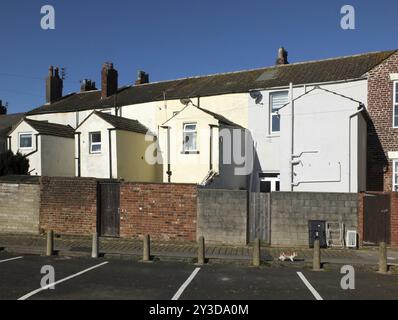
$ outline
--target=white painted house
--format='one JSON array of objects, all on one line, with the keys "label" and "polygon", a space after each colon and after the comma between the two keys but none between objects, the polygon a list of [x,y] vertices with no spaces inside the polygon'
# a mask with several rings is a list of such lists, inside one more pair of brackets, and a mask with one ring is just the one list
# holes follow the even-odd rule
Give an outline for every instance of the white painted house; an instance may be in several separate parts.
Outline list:
[{"label": "white painted house", "polygon": [[48,176],[73,176],[75,171],[74,160],[74,129],[68,126],[29,119],[24,119],[14,126],[9,134],[8,145],[8,149],[15,153],[19,152],[29,159],[29,171],[31,175]]},{"label": "white painted house", "polygon": [[[200,123],[189,113],[178,115],[187,105],[183,102],[190,100],[198,107],[195,112],[205,110],[200,126],[207,127],[205,137],[197,136],[198,141],[205,141],[203,155],[209,155],[209,126],[213,125],[216,119],[208,114],[213,113],[249,131],[254,144],[253,164],[254,168],[247,180],[246,188],[255,191],[321,191],[354,192],[366,189],[365,155],[367,118],[366,113],[368,97],[368,74],[397,51],[377,52],[323,60],[288,64],[286,51],[280,49],[277,65],[253,70],[150,83],[147,75],[141,73],[134,85],[118,88],[118,74],[112,64],[105,64],[102,70],[101,89],[97,90],[93,82],[84,82],[81,92],[62,96],[59,89],[62,84],[52,69],[47,80],[47,90],[53,90],[52,94],[47,94],[47,104],[33,110],[26,115],[30,119],[68,125],[76,129],[96,110],[115,116],[137,121],[159,137],[160,148],[158,157],[164,161],[167,157],[168,144],[164,142],[165,130],[168,121],[181,132],[177,134],[174,143],[180,149],[183,144],[182,139],[189,130],[194,131],[194,123]],[[209,172],[209,162],[205,165],[177,166],[172,175],[168,174],[169,168],[162,163],[162,182],[202,182]],[[99,161],[94,166],[88,156],[81,164],[80,174],[101,177],[109,177],[109,161]],[[211,184],[220,188],[241,188],[242,184],[232,185],[226,180],[222,181],[219,167]],[[104,122],[93,116],[91,130],[95,130],[96,121],[100,132]],[[179,154],[183,158],[193,164],[197,154]],[[291,100],[294,100],[294,122],[291,118]],[[215,161],[221,161],[223,155],[219,155]],[[87,151],[88,139],[83,150]],[[73,157],[78,157],[75,150]]]}]

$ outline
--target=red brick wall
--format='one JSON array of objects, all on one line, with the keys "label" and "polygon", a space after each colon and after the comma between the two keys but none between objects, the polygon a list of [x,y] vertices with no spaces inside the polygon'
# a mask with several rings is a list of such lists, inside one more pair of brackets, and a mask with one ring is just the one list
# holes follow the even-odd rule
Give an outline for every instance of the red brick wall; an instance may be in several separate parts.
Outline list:
[{"label": "red brick wall", "polygon": [[40,228],[43,230],[52,230],[56,233],[61,234],[84,235],[90,235],[94,233],[96,229],[97,203],[97,183],[95,179],[85,178],[54,178],[42,177],[41,196],[40,219]]},{"label": "red brick wall", "polygon": [[392,191],[391,196],[391,245],[394,247],[398,247],[398,193]]},{"label": "red brick wall", "polygon": [[368,85],[368,110],[373,123],[369,123],[368,133],[368,175],[367,179],[368,183],[367,191],[392,191],[392,162],[388,160],[388,151],[398,151],[398,129],[392,128],[393,120],[393,81],[390,80],[390,73],[398,73],[398,54],[394,54],[378,66],[369,72]]},{"label": "red brick wall", "polygon": [[121,237],[130,238],[139,238],[148,233],[153,240],[196,241],[197,212],[197,185],[175,184],[149,184],[121,183]]}]

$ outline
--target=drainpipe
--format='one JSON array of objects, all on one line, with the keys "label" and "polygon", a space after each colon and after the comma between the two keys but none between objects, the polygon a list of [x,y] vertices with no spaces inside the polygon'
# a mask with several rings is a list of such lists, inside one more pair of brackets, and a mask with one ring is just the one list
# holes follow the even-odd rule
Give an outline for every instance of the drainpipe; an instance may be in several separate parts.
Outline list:
[{"label": "drainpipe", "polygon": [[358,111],[353,114],[349,116],[349,142],[348,159],[349,157],[348,164],[349,168],[348,173],[349,174],[348,181],[349,188],[348,189],[349,194],[351,191],[351,120],[355,117],[361,113],[365,110],[365,108],[363,104],[360,104],[360,107]]},{"label": "drainpipe", "polygon": [[168,183],[171,183],[171,178],[172,174],[171,167],[171,163],[170,158],[171,160],[170,153],[170,127],[168,126],[162,126],[160,127],[167,130],[167,167]]},{"label": "drainpipe", "polygon": [[291,112],[291,150],[290,163],[291,189],[292,193],[294,190],[294,165],[293,161],[294,155],[294,106],[293,87],[293,83],[290,83],[289,95],[290,100]]},{"label": "drainpipe", "polygon": [[9,151],[11,151],[11,136],[8,136],[7,138],[8,142],[7,149]]},{"label": "drainpipe", "polygon": [[210,130],[210,148],[209,152],[210,154],[209,165],[210,163],[209,170],[212,171],[213,169],[213,129],[219,127],[216,125],[209,124]]},{"label": "drainpipe", "polygon": [[75,135],[77,135],[78,145],[78,151],[77,149],[78,154],[75,160],[77,160],[77,167],[78,171],[77,176],[80,177],[81,177],[81,134],[80,132],[76,132]]},{"label": "drainpipe", "polygon": [[116,131],[116,128],[110,128],[112,129],[108,129],[109,137],[109,167],[110,179],[113,179],[112,160],[113,160],[112,157],[112,131]]}]

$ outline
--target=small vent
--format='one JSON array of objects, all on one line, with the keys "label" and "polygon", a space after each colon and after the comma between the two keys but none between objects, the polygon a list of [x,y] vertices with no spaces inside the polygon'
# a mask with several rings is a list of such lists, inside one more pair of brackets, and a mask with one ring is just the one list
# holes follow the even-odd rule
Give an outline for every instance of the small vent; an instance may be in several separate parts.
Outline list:
[{"label": "small vent", "polygon": [[351,248],[357,248],[357,232],[352,230],[348,230],[347,232],[346,241],[346,247]]}]

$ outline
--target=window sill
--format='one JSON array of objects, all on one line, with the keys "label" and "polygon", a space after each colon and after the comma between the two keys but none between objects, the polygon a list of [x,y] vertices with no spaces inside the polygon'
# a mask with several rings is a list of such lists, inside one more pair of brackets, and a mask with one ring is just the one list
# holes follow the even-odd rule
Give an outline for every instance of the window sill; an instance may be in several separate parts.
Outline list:
[{"label": "window sill", "polygon": [[198,151],[182,151],[181,154],[190,155],[196,155],[201,153]]},{"label": "window sill", "polygon": [[270,134],[265,137],[267,138],[279,138],[280,136],[280,134]]}]

